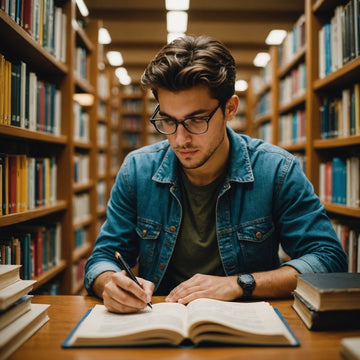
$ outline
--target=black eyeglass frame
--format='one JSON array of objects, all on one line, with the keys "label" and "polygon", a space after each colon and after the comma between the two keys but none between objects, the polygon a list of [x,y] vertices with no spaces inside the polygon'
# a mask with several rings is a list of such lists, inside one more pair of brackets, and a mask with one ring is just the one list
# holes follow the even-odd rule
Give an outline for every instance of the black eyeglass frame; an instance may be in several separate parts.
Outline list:
[{"label": "black eyeglass frame", "polygon": [[[208,131],[209,123],[209,122],[215,114],[218,109],[220,108],[221,104],[220,102],[215,109],[207,116],[203,116],[195,117],[188,119],[186,119],[179,121],[173,118],[158,118],[156,119],[154,118],[159,111],[160,107],[158,104],[154,112],[150,118],[150,121],[158,132],[165,135],[171,135],[175,133],[176,133],[179,124],[183,125],[184,127],[189,133],[197,135],[206,133]],[[206,128],[204,131],[200,132],[194,132],[188,129],[186,123],[187,120],[193,120],[191,119],[202,120],[206,121]],[[161,131],[158,127],[157,128],[156,122],[160,120],[161,121],[165,120],[169,121],[170,120],[174,122],[175,126],[175,127],[174,131],[169,133]]]}]

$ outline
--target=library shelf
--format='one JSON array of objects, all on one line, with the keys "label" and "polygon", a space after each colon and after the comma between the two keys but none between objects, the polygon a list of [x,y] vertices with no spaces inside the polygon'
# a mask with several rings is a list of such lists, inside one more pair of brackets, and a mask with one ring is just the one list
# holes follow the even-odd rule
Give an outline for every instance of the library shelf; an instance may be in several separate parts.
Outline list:
[{"label": "library shelf", "polygon": [[33,279],[37,281],[34,285],[33,290],[37,290],[38,289],[42,286],[46,284],[60,274],[66,269],[67,264],[65,260],[60,260],[60,262],[50,268],[42,274],[39,276],[37,276]]},{"label": "library shelf", "polygon": [[27,221],[36,219],[62,211],[66,210],[68,205],[67,201],[63,200],[56,200],[55,204],[44,206],[37,207],[33,209],[22,212],[15,213],[6,215],[0,216],[0,227],[6,226],[13,225]]},{"label": "library shelf", "polygon": [[37,142],[44,142],[56,144],[62,145],[60,144],[66,145],[68,138],[66,135],[55,135],[50,133],[35,131],[31,130],[4,124],[0,124],[0,136],[5,136],[10,138],[24,139],[31,140]]},{"label": "library shelf", "polygon": [[324,205],[327,211],[338,215],[343,215],[358,219],[360,218],[360,208],[352,207],[338,204],[328,203],[324,203]]},{"label": "library shelf", "polygon": [[82,258],[86,256],[88,256],[89,252],[91,252],[92,248],[92,244],[88,242],[86,242],[80,246],[76,247],[73,252],[72,258],[73,262],[75,262]]}]

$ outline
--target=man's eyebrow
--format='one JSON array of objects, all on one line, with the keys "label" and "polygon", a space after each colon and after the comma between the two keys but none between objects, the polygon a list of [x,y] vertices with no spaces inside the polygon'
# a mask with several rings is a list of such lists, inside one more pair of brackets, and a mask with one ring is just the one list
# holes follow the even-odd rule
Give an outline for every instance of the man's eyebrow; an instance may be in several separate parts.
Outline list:
[{"label": "man's eyebrow", "polygon": [[[191,113],[187,114],[184,118],[185,119],[191,117],[192,117],[206,113],[210,111],[211,110],[205,109],[200,109],[196,110]],[[159,110],[159,115],[170,118],[175,119],[174,117],[170,115],[163,111]]]}]

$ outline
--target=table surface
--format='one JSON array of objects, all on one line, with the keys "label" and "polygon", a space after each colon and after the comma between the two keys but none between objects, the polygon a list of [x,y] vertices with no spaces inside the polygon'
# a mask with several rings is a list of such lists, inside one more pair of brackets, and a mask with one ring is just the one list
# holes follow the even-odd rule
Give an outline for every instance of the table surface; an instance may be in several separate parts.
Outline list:
[{"label": "table surface", "polygon": [[[291,307],[293,300],[291,299],[268,301],[279,310],[297,337],[300,343],[300,347],[252,347],[248,346],[238,347],[202,347],[187,349],[163,347],[141,348],[137,347],[131,348],[102,348],[62,349],[61,344],[90,307],[102,303],[99,299],[88,296],[80,296],[64,295],[54,296],[40,295],[33,298],[32,303],[50,304],[48,311],[50,320],[14,353],[9,359],[30,360],[34,359],[41,360],[71,359],[86,360],[105,359],[150,360],[154,359],[159,360],[167,359],[178,360],[199,360],[203,359],[210,360],[251,359],[283,359],[300,360],[321,359],[327,360],[336,359],[343,359],[340,354],[341,341],[342,337],[360,336],[360,330],[336,331],[319,332],[309,331],[295,312]],[[152,303],[163,301],[163,297],[153,297]]]}]

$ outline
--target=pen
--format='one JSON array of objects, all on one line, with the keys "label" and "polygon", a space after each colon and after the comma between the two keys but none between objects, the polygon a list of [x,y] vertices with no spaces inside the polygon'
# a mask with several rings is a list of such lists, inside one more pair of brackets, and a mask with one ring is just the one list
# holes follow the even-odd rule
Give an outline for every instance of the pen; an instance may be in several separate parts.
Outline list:
[{"label": "pen", "polygon": [[[115,253],[115,256],[119,263],[122,269],[126,271],[127,275],[138,285],[141,287],[141,285],[136,278],[131,270],[129,266],[125,261],[121,255],[117,250]],[[151,302],[150,302],[146,304],[151,308],[152,308],[152,306]]]}]

